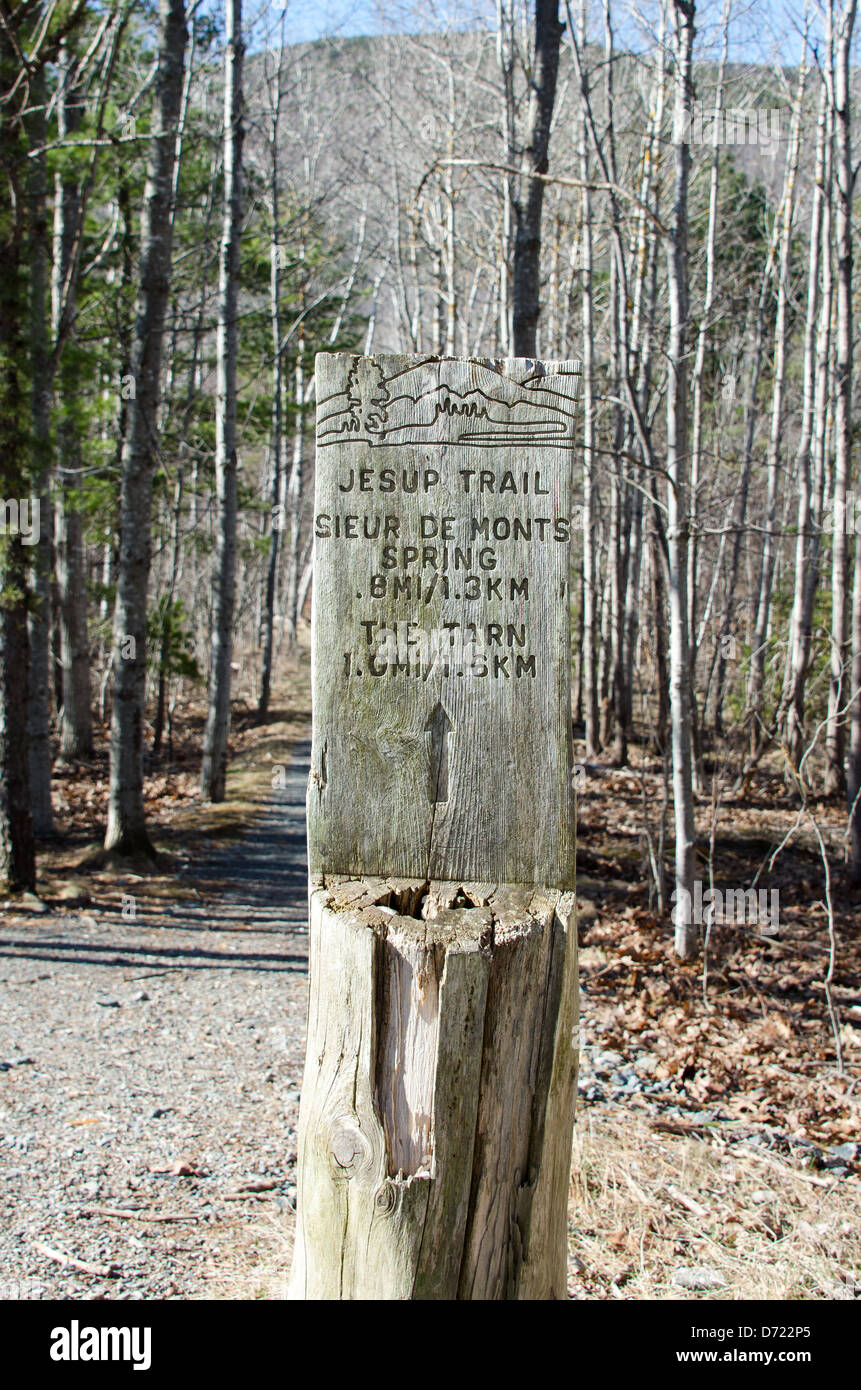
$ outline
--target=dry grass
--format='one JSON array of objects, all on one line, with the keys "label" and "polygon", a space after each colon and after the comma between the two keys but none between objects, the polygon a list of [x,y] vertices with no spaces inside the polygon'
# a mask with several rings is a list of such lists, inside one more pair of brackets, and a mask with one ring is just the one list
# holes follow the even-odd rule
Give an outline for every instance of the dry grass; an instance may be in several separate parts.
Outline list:
[{"label": "dry grass", "polygon": [[[737,1144],[729,1147],[717,1137],[708,1140],[659,1133],[634,1108],[597,1105],[582,1111],[576,1124],[569,1224],[572,1262],[569,1291],[576,1298],[766,1300],[851,1298],[861,1292],[861,1187],[857,1178],[844,1179],[813,1173]],[[672,1284],[674,1269],[708,1266],[723,1278],[724,1286],[694,1294]]]},{"label": "dry grass", "polygon": [[198,1298],[235,1301],[266,1300],[281,1300],[286,1299],[293,1245],[294,1215],[278,1210],[271,1201],[257,1203],[253,1209],[237,1215],[235,1220],[213,1229],[206,1267],[203,1272],[205,1286],[196,1294]]}]

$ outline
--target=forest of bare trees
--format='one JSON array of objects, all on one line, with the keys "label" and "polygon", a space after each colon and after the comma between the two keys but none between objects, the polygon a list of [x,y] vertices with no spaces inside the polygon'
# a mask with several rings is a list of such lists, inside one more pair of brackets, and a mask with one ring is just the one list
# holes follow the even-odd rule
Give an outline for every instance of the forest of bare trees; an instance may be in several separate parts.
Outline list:
[{"label": "forest of bare trees", "polygon": [[0,238],[0,465],[4,530],[0,546],[0,871],[10,891],[35,891],[38,844],[54,835],[51,768],[85,763],[109,740],[111,785],[101,821],[108,861],[130,864],[154,855],[145,809],[146,777],[169,755],[173,721],[188,702],[205,702],[200,796],[224,798],[233,685],[239,671],[265,721],[281,664],[302,638],[310,586],[315,352],[325,350],[582,360],[583,383],[573,602],[576,735],[584,740],[581,774],[648,756],[663,770],[664,807],[643,807],[643,862],[659,912],[674,915],[677,953],[695,954],[699,930],[678,907],[693,890],[697,848],[729,795],[738,800],[767,766],[782,779],[798,826],[819,837],[818,804],[843,798],[845,834],[822,841],[823,868],[861,883],[861,489],[853,408],[858,74],[854,0],[826,0],[773,15],[772,61],[752,61],[735,0],[705,5],[689,0],[563,0],[392,10],[376,37],[293,42],[290,8],[177,1],[22,0],[0,5]]}]

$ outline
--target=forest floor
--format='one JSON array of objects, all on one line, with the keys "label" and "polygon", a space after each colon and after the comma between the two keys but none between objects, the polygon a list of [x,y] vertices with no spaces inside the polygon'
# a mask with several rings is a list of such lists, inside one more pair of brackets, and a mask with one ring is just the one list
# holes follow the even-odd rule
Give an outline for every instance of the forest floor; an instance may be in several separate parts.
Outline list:
[{"label": "forest floor", "polygon": [[[40,903],[0,903],[0,1298],[280,1298],[286,1292],[295,1205],[296,1127],[303,1061],[307,982],[304,798],[310,724],[307,650],[302,650],[263,729],[240,709],[235,714],[227,801],[215,808],[197,799],[201,711],[178,720],[173,752],[151,768],[147,792],[156,841],[165,856],[160,873],[122,876],[92,867],[106,806],[107,761],[59,770],[55,787],[62,838],[41,847]],[[815,826],[805,820],[760,886],[780,891],[778,934],[764,937],[755,926],[714,928],[705,991],[701,961],[683,965],[672,955],[670,927],[651,910],[643,854],[643,808],[661,805],[661,769],[634,747],[631,770],[586,765],[579,810],[578,890],[582,993],[580,1093],[571,1184],[569,1293],[577,1299],[857,1298],[861,1293],[861,912],[839,869],[840,808],[818,803],[813,814],[832,853],[830,894],[837,947],[833,987],[842,1071],[823,985],[829,952],[829,923]],[[748,887],[797,818],[777,774],[763,768],[740,801],[724,803],[714,836],[714,883]],[[706,845],[711,815],[706,803],[699,807]]]}]

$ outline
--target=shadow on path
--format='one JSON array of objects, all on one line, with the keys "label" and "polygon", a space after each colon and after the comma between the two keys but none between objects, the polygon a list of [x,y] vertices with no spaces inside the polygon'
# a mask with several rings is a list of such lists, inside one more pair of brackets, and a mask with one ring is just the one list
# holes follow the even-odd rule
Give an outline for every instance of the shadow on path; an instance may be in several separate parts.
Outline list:
[{"label": "shadow on path", "polygon": [[307,860],[305,798],[310,758],[310,738],[302,738],[292,745],[283,785],[273,791],[239,843],[216,846],[207,857],[190,865],[180,876],[181,889],[173,900],[140,898],[134,905],[134,917],[123,915],[113,905],[35,918],[20,932],[21,921],[0,936],[0,958],[40,960],[106,968],[221,969],[304,971],[307,967]]}]

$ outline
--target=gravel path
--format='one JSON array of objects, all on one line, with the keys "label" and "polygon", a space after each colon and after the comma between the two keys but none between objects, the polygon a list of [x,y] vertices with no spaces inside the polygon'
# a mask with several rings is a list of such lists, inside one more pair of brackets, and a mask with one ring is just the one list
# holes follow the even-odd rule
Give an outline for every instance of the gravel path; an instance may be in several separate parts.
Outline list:
[{"label": "gravel path", "polygon": [[[305,1039],[307,975],[305,796],[311,740],[294,742],[284,788],[263,798],[242,842],[213,849],[180,875],[181,890],[173,900],[139,897],[133,921],[114,907],[11,915],[0,907],[0,1299],[105,1298],[109,1299],[284,1296],[295,1201],[296,1128]],[[718,1105],[695,1113],[653,1076],[655,1059],[643,1048],[625,1058],[602,1045],[609,1022],[586,991],[582,993],[580,1107],[615,1111],[637,1102],[640,1114],[721,1130],[724,1143],[762,1146],[789,1156],[801,1145],[831,1179],[854,1172],[855,1144],[824,1151],[764,1126],[731,1124]]]},{"label": "gravel path", "polygon": [[0,1298],[187,1298],[211,1293],[249,1235],[250,1214],[265,1210],[287,1230],[295,1196],[295,1137],[305,1029],[307,958],[305,800],[310,741],[295,743],[285,786],[263,802],[242,844],[215,850],[183,879],[197,891],[149,911],[137,902],[134,921],[96,907],[42,916],[0,916]]}]

